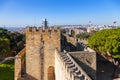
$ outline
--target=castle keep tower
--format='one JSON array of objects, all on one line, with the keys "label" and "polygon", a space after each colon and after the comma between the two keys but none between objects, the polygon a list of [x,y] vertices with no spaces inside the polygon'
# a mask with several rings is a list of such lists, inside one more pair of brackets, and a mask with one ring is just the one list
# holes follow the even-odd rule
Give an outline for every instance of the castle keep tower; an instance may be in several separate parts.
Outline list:
[{"label": "castle keep tower", "polygon": [[[26,30],[26,72],[27,76],[29,79],[30,80],[56,80],[54,79],[55,77],[54,69],[55,65],[55,51],[56,47],[60,52],[60,30],[57,28],[45,28],[44,30],[41,28],[31,27],[27,27]],[[47,26],[46,24],[45,26]]]}]

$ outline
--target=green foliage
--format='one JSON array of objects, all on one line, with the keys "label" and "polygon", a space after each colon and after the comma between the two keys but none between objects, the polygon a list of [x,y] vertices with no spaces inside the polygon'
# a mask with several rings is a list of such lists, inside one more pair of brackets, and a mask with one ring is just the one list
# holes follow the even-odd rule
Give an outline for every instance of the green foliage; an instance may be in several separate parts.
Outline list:
[{"label": "green foliage", "polygon": [[23,34],[17,33],[19,32],[13,32],[15,33],[10,33],[9,36],[10,42],[10,46],[12,50],[16,50],[18,52],[22,49],[23,49],[25,41],[25,35]]},{"label": "green foliage", "polygon": [[61,29],[61,33],[65,34],[66,33],[65,29]]},{"label": "green foliage", "polygon": [[[25,41],[25,35],[17,32],[11,32],[5,29],[1,28],[0,29],[0,57],[12,56],[16,54],[15,53],[17,53],[21,50],[23,49]],[[12,53],[13,51],[14,53]]]},{"label": "green foliage", "polygon": [[80,33],[82,34],[78,34],[77,33],[76,38],[84,39],[87,39],[90,35],[87,33]]},{"label": "green foliage", "polygon": [[10,55],[10,48],[9,44],[10,44],[9,40],[6,38],[0,38],[0,56],[5,57],[9,55]]},{"label": "green foliage", "polygon": [[7,31],[8,33],[7,29],[0,28],[0,37],[4,38],[8,37]]},{"label": "green foliage", "polygon": [[0,80],[14,80],[14,61],[8,61],[2,64],[0,64]]},{"label": "green foliage", "polygon": [[97,32],[92,36],[88,39],[88,45],[93,48],[100,51],[108,52],[112,54],[114,58],[120,58],[120,28],[116,29],[108,29]]}]

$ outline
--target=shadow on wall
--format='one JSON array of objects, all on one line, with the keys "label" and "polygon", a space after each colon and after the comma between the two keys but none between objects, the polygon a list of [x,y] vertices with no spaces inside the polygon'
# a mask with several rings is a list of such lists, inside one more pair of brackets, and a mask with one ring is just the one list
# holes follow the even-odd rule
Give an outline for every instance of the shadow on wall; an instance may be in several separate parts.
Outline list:
[{"label": "shadow on wall", "polygon": [[82,68],[88,75],[89,76],[93,79],[91,80],[96,80],[96,71],[84,63],[78,59],[72,56],[74,60],[78,63],[78,65],[82,67]]},{"label": "shadow on wall", "polygon": [[72,44],[72,43],[67,41],[66,37],[63,35],[61,35],[61,49],[62,51],[65,50],[68,52],[72,51],[76,51],[77,49],[77,47]]},{"label": "shadow on wall", "polygon": [[[26,74],[25,80],[39,80],[34,77],[28,74]],[[20,78],[19,80],[21,80]]]},{"label": "shadow on wall", "polygon": [[82,46],[81,45],[78,41],[77,46],[77,51],[84,51],[84,47]]},{"label": "shadow on wall", "polygon": [[109,80],[113,80],[114,77],[118,77],[118,74],[120,74],[120,68],[116,66],[112,63],[110,62],[102,56],[99,54],[97,54],[97,80],[107,80],[105,79]]},{"label": "shadow on wall", "polygon": [[[48,80],[55,80],[55,78],[54,67],[52,66],[51,65],[48,69]],[[34,77],[26,73],[24,76],[22,76],[22,78],[17,79],[19,80],[39,80]]]}]

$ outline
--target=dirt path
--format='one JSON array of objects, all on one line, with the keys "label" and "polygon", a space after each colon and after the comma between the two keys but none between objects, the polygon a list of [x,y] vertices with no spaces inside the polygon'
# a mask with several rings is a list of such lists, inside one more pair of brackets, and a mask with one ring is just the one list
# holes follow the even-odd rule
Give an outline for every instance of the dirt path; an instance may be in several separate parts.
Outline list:
[{"label": "dirt path", "polygon": [[16,58],[14,57],[8,57],[4,59],[5,60],[0,61],[0,65],[1,64],[9,60],[12,60]]}]

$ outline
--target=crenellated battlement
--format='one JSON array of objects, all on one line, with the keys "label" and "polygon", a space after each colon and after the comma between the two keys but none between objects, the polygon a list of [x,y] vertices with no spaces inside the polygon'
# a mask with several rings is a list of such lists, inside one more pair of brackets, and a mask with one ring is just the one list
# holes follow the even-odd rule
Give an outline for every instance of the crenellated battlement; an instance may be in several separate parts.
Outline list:
[{"label": "crenellated battlement", "polygon": [[[61,50],[61,39],[60,28],[57,28],[47,27],[43,29],[42,27],[34,27],[36,26],[31,27],[27,26],[26,31],[26,45],[25,49],[24,49],[16,56],[15,63],[15,80],[19,80],[17,79],[20,78],[20,80],[56,80],[93,80],[88,75],[82,68],[82,67],[78,65],[78,64],[73,58],[70,53],[66,52],[60,52]],[[76,45],[76,40],[73,39],[68,37],[67,40],[73,44]],[[83,47],[86,48],[86,46]],[[92,52],[90,49],[89,50]]]},{"label": "crenellated battlement", "polygon": [[[27,70],[26,68],[26,73],[31,75],[32,76],[36,78],[37,79],[30,79],[33,80],[48,80],[49,74],[48,75],[49,71],[50,68],[50,71],[52,66],[53,69],[54,70],[55,61],[55,55],[54,51],[56,47],[57,48],[60,50],[60,39],[61,41],[60,33],[60,29],[56,27],[57,28],[49,27],[43,29],[42,27],[34,27],[36,26],[31,27],[27,26],[26,31],[26,64]],[[53,74],[54,72],[53,70]],[[54,80],[53,78],[52,80]],[[32,59],[33,58],[35,59]]]},{"label": "crenellated battlement", "polygon": [[[53,28],[49,27],[44,30],[40,27],[27,27],[26,30],[26,41],[29,45],[29,42],[31,44],[32,43],[36,43],[37,46],[39,41],[39,43],[41,43],[41,39],[46,42],[51,42],[55,43],[52,41],[57,41],[55,40],[61,41],[60,40],[60,29],[56,27],[57,28]],[[58,40],[58,39],[59,39],[59,40]]]},{"label": "crenellated battlement", "polygon": [[[91,77],[88,76],[86,72],[82,69],[82,67],[77,64],[79,63],[76,63],[76,62],[69,53],[58,52],[56,48],[55,52],[55,56],[56,66],[55,67],[57,75],[55,76],[57,77],[56,80],[92,80]],[[57,72],[60,70],[63,70],[61,72]]]},{"label": "crenellated battlement", "polygon": [[41,27],[34,27],[36,26],[31,27],[27,26],[26,28],[26,32],[29,33],[33,32],[37,33],[35,32],[45,33],[50,32],[55,33],[59,33],[60,31],[61,30],[57,27],[53,27],[55,28],[48,27],[48,28],[44,30],[43,31]]}]

